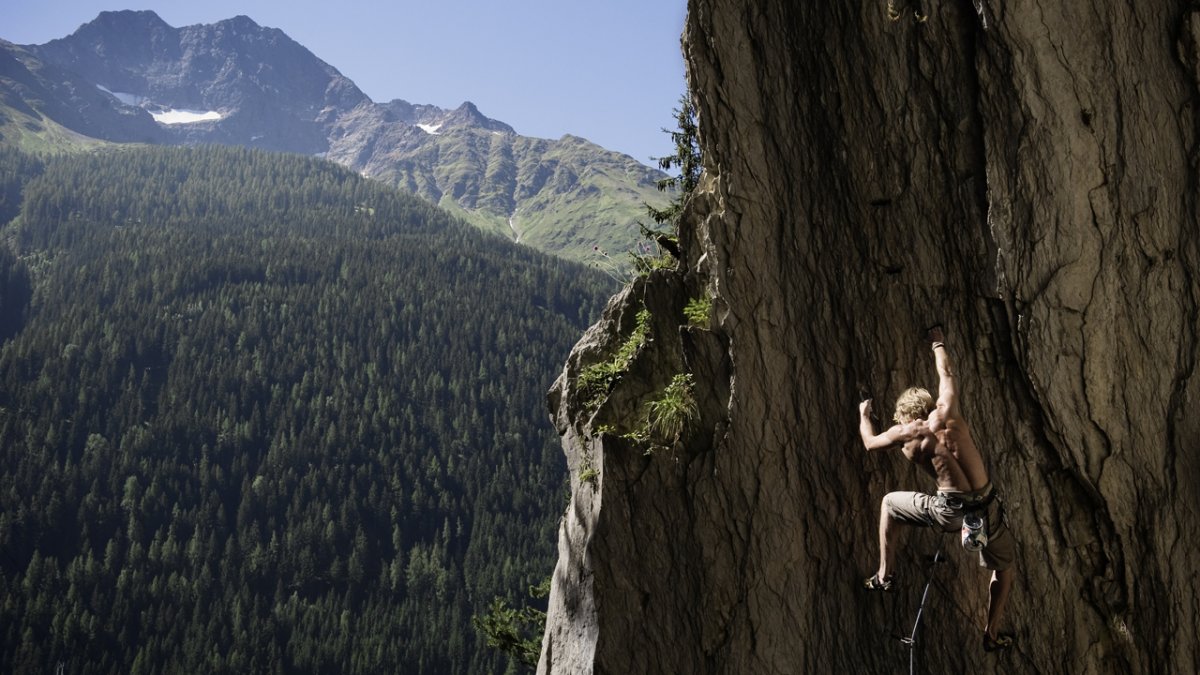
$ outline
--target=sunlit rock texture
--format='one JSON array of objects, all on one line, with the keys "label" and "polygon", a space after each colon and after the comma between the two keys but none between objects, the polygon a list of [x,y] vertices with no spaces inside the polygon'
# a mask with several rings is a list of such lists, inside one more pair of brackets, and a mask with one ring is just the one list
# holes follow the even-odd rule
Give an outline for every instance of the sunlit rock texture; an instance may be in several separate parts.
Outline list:
[{"label": "sunlit rock texture", "polygon": [[[1200,260],[1197,214],[1197,89],[1200,78],[1200,4],[1175,0],[1130,3],[1008,1],[895,4],[899,19],[890,21],[885,1],[691,0],[683,38],[690,85],[698,107],[705,176],[680,229],[685,258],[675,273],[655,272],[621,294],[573,353],[549,398],[572,471],[573,497],[564,515],[540,673],[747,673],[904,672],[911,654],[896,636],[909,635],[929,569],[923,561],[943,544],[951,562],[935,568],[917,651],[921,672],[1192,673],[1200,671],[1200,489],[1200,377],[1196,375]],[[904,539],[899,593],[868,597],[857,584],[876,567],[878,500],[891,489],[933,489],[899,454],[867,456],[857,438],[858,392],[874,394],[883,419],[904,386],[937,384],[923,329],[941,322],[961,379],[963,405],[1017,533],[1019,575],[1007,617],[1018,646],[1001,658],[980,649],[988,578],[951,538],[915,529]],[[645,445],[622,437],[674,373],[693,373],[698,415],[676,444],[645,454]],[[650,312],[648,337],[600,399],[579,384],[586,367],[610,359],[632,334],[642,307]],[[698,296],[713,300],[709,324],[688,327],[681,308]]]}]

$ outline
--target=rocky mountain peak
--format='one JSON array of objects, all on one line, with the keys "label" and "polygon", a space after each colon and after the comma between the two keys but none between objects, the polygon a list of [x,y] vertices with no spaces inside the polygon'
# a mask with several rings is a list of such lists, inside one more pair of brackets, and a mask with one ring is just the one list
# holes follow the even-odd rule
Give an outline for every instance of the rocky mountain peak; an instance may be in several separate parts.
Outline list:
[{"label": "rocky mountain peak", "polygon": [[456,127],[479,128],[486,130],[507,133],[515,133],[512,127],[502,122],[489,118],[482,114],[473,102],[467,101],[454,110],[440,117],[439,122],[445,130]]},{"label": "rocky mountain peak", "polygon": [[[249,30],[258,31],[264,28],[247,15],[237,15],[228,19],[218,21],[214,26],[221,28],[226,27],[237,30]],[[270,30],[278,30],[276,29],[267,29]]]},{"label": "rocky mountain peak", "polygon": [[103,11],[92,21],[82,25],[70,35],[30,49],[44,59],[88,77],[105,63],[122,64],[117,68],[105,73],[104,85],[125,91],[136,83],[127,65],[152,63],[162,58],[161,54],[166,51],[178,58],[178,30],[165,22],[152,10]]},{"label": "rocky mountain peak", "polygon": [[168,24],[155,12],[151,10],[120,10],[116,11],[103,11],[92,21],[82,25],[72,36],[86,38],[95,33],[102,33],[119,32],[123,35],[130,36],[147,35],[157,32],[172,32],[177,30]]},{"label": "rocky mountain peak", "polygon": [[369,99],[351,81],[278,29],[262,27],[245,15],[210,24],[173,28],[151,11],[105,12],[67,37],[29,48],[42,59],[73,71],[124,100],[165,110],[178,109],[198,111],[206,123],[169,125],[168,131],[186,142],[214,142],[252,145],[269,149],[318,154],[328,148],[327,130],[333,111],[347,111]]}]

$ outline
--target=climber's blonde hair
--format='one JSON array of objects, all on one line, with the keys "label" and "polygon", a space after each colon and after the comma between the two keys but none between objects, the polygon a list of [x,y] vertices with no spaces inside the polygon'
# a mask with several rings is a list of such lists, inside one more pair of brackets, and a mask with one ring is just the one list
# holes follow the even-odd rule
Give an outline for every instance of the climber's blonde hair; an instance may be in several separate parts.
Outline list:
[{"label": "climber's blonde hair", "polygon": [[902,424],[925,418],[934,408],[934,400],[929,391],[919,387],[911,387],[903,392],[897,399],[893,420]]}]

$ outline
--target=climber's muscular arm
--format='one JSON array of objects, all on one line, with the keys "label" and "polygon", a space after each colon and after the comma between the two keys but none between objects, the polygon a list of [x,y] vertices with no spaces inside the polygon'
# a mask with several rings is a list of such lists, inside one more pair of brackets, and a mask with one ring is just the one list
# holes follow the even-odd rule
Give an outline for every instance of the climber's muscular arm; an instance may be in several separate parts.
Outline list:
[{"label": "climber's muscular arm", "polygon": [[957,382],[948,352],[944,344],[944,336],[940,325],[929,330],[928,338],[932,345],[937,370],[939,378],[939,389],[936,407],[943,417],[949,417],[958,413],[958,387]]},{"label": "climber's muscular arm", "polygon": [[885,450],[900,446],[912,438],[912,434],[908,432],[903,425],[894,425],[881,434],[875,434],[874,426],[870,416],[872,399],[868,399],[860,403],[860,436],[867,451]]}]

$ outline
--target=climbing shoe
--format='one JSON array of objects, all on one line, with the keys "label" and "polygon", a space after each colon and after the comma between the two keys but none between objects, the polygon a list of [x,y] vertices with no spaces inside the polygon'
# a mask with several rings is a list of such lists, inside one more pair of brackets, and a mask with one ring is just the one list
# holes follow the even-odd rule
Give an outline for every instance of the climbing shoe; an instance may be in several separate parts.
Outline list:
[{"label": "climbing shoe", "polygon": [[992,652],[1008,650],[1014,645],[1014,638],[1010,635],[1000,635],[993,637],[985,632],[983,639],[983,647],[986,652]]},{"label": "climbing shoe", "polygon": [[882,579],[876,574],[864,580],[863,585],[866,590],[871,591],[876,591],[891,592],[894,587],[894,578],[890,575]]}]

